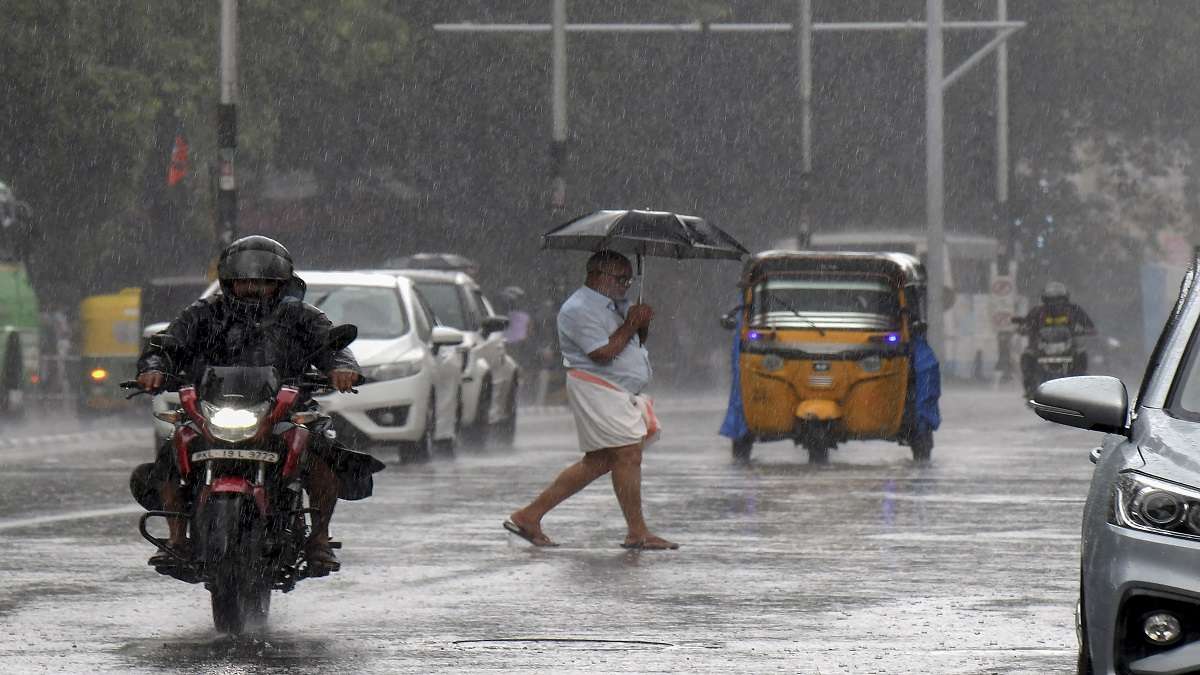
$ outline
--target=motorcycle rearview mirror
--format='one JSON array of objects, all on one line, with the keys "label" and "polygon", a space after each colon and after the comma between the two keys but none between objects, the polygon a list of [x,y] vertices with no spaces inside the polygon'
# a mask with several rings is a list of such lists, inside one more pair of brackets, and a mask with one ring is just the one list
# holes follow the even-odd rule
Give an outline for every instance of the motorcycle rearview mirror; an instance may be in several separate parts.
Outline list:
[{"label": "motorcycle rearview mirror", "polygon": [[738,306],[733,308],[720,317],[720,323],[721,327],[727,330],[734,330],[737,326],[737,314],[742,308],[742,306]]},{"label": "motorcycle rearview mirror", "polygon": [[358,335],[358,331],[357,326],[350,324],[342,324],[331,329],[327,337],[326,342],[328,349],[333,351],[337,351],[345,348],[355,341]]}]

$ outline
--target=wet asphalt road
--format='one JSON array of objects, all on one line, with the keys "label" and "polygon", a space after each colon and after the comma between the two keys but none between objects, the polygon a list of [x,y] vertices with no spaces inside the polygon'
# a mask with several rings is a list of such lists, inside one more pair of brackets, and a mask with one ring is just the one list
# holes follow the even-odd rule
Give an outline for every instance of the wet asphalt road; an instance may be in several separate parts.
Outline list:
[{"label": "wet asphalt road", "polygon": [[344,542],[342,573],[301,583],[294,593],[274,597],[270,627],[260,636],[234,641],[213,632],[206,591],[155,574],[144,562],[151,551],[135,532],[137,511],[125,488],[129,469],[149,456],[150,430],[134,417],[100,419],[108,436],[91,445],[66,427],[23,429],[20,434],[60,434],[58,438],[0,445],[0,672],[137,673],[658,672],[917,673],[1073,673],[1079,518],[1090,472],[1087,453],[1100,436],[1051,426],[1022,407],[1016,391],[950,389],[943,396],[944,423],[930,466],[913,465],[906,448],[881,442],[848,444],[833,453],[831,466],[813,468],[789,442],[758,445],[750,467],[731,465],[728,442],[714,434],[724,410],[720,398],[659,398],[666,437],[647,451],[644,491],[648,520],[657,531],[684,544],[677,552],[622,551],[623,521],[607,480],[598,482],[551,513],[544,525],[563,547],[537,550],[501,530],[500,522],[577,456],[571,424],[564,411],[540,411],[523,415],[515,452],[460,452],[456,460],[391,467],[377,476],[375,498],[339,506],[333,534]]}]

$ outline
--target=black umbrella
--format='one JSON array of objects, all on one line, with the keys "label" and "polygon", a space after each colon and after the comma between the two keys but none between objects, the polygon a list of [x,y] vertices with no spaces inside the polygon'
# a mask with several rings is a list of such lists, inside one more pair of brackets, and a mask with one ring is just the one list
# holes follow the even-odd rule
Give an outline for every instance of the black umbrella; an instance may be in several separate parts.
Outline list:
[{"label": "black umbrella", "polygon": [[636,256],[638,276],[644,278],[642,260],[643,256],[666,257],[680,259],[718,259],[739,260],[750,252],[730,235],[699,217],[659,211],[637,210],[602,210],[572,220],[544,234],[541,243],[544,249],[565,249],[590,251],[611,250]]}]

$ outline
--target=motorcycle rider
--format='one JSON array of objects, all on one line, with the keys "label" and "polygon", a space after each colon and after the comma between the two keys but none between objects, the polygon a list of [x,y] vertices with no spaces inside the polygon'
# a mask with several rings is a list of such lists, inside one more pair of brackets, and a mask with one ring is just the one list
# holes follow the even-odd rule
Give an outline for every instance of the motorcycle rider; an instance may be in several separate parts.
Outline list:
[{"label": "motorcycle rider", "polygon": [[[1039,384],[1037,370],[1037,355],[1039,331],[1043,328],[1057,326],[1067,326],[1074,337],[1095,335],[1095,325],[1086,312],[1079,306],[1071,302],[1067,285],[1057,281],[1050,281],[1045,287],[1041,296],[1042,304],[1031,309],[1021,322],[1020,332],[1028,338],[1028,344],[1021,356],[1021,367],[1025,391],[1029,396]],[[1087,353],[1079,349],[1072,371],[1082,374],[1087,373]]]},{"label": "motorcycle rider", "polygon": [[[361,376],[357,362],[348,349],[320,351],[333,324],[320,309],[303,302],[304,282],[294,275],[293,260],[285,246],[265,236],[248,236],[233,242],[221,254],[217,269],[221,292],[191,304],[164,331],[172,338],[170,351],[149,344],[139,358],[137,384],[144,390],[158,392],[164,385],[167,374],[181,373],[186,378],[198,378],[207,365],[275,366],[284,379],[301,376],[311,363],[328,376],[330,386],[341,392],[349,391]],[[319,512],[305,555],[310,565],[335,572],[340,566],[329,542],[329,524],[338,496],[338,479],[330,465],[328,447],[315,448],[305,484],[311,501]],[[151,476],[158,485],[164,510],[185,511],[185,498],[170,442],[159,449]],[[170,518],[169,522],[169,545],[175,550],[187,552],[186,524],[180,519]],[[154,566],[174,565],[171,555],[159,550],[149,561]],[[328,445],[324,438],[316,437],[313,442]]]}]

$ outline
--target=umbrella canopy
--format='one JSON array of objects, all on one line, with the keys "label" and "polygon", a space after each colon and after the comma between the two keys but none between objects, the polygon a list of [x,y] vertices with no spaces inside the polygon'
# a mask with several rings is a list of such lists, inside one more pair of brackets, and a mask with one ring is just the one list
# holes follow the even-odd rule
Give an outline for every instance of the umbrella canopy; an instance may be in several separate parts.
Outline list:
[{"label": "umbrella canopy", "polygon": [[725,232],[698,217],[659,211],[633,210],[602,210],[572,220],[542,235],[543,249],[564,249],[589,251],[612,250],[626,254],[683,259],[697,258],[738,260],[749,253],[747,249]]},{"label": "umbrella canopy", "polygon": [[452,253],[418,253],[411,255],[388,259],[385,263],[385,267],[397,269],[415,269],[465,271],[473,271],[478,269],[478,265],[472,260],[461,255]]}]

